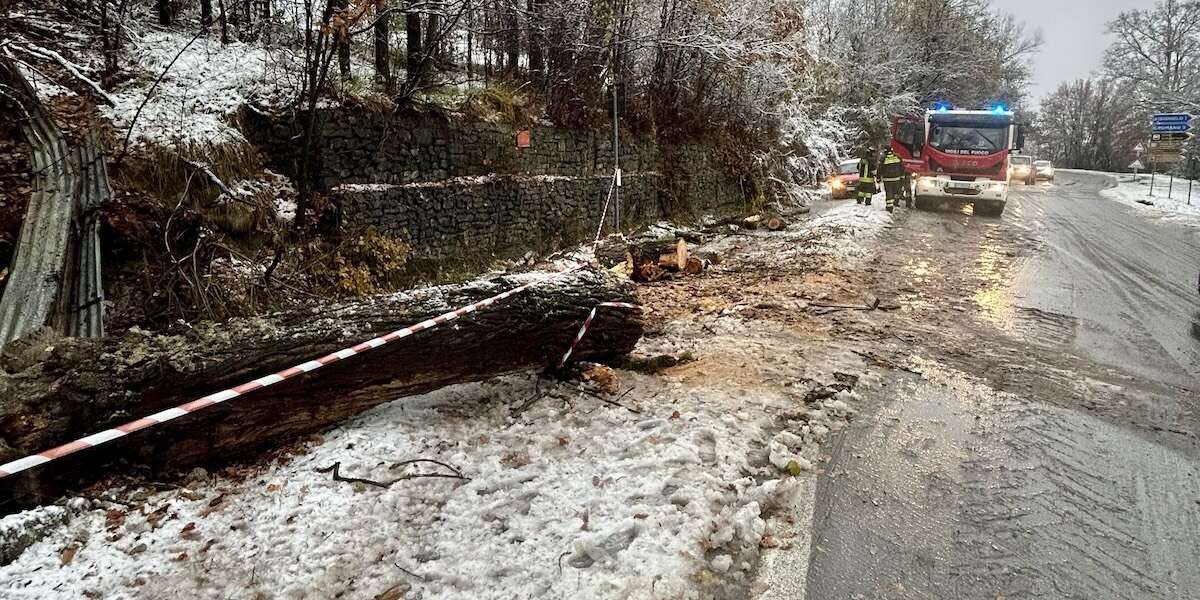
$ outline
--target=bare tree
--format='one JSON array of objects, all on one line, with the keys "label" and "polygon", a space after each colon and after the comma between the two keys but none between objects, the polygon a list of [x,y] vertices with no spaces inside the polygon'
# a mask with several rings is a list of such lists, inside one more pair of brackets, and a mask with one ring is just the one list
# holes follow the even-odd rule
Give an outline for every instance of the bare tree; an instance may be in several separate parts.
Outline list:
[{"label": "bare tree", "polygon": [[544,8],[544,0],[528,0],[527,31],[528,65],[531,79],[536,83],[541,84],[545,69],[544,57],[545,37],[545,31],[542,16]]},{"label": "bare tree", "polygon": [[429,12],[427,18],[427,23],[424,34],[424,56],[428,57],[429,63],[425,68],[441,63],[442,56],[441,49],[441,36],[445,33],[441,31],[442,25],[441,12],[442,8],[439,6],[433,6]]},{"label": "bare tree", "polygon": [[1144,121],[1137,110],[1131,83],[1106,78],[1097,80],[1085,79],[1061,84],[1058,89],[1042,99],[1039,117],[1035,122],[1036,136],[1043,156],[1065,167],[1111,171],[1124,169],[1133,159],[1132,148],[1140,141],[1145,132]]},{"label": "bare tree", "polygon": [[1109,31],[1116,37],[1106,53],[1105,66],[1109,76],[1134,84],[1140,103],[1158,108],[1171,108],[1171,104],[1184,100],[1200,101],[1200,1],[1161,0],[1153,9],[1140,9],[1122,13],[1109,24]]}]

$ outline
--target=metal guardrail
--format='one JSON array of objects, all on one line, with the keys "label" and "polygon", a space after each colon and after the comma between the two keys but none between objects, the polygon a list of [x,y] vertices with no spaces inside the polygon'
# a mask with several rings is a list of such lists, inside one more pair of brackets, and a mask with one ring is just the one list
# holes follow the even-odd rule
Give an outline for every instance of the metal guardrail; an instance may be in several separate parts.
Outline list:
[{"label": "metal guardrail", "polygon": [[100,267],[98,208],[111,194],[97,133],[92,132],[78,149],[71,150],[65,138],[21,71],[12,60],[0,58],[0,80],[20,104],[22,130],[30,145],[33,174],[33,188],[22,225],[8,282],[0,301],[0,346],[47,325],[59,326],[67,335],[102,335],[103,309]]}]

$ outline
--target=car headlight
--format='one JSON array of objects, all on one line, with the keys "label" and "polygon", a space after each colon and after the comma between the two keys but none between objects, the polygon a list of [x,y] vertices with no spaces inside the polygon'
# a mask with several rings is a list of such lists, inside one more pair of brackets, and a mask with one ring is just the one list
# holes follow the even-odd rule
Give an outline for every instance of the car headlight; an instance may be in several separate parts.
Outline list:
[{"label": "car headlight", "polygon": [[841,179],[834,179],[830,181],[830,187],[835,190],[839,190],[844,189],[845,185]]}]

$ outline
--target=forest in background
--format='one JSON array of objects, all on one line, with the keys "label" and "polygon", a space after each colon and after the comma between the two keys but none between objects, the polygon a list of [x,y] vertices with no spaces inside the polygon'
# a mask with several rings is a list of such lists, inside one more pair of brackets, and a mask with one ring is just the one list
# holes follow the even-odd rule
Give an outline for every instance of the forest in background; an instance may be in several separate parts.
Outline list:
[{"label": "forest in background", "polygon": [[[1114,39],[1106,52],[1102,69],[1091,77],[1065,82],[1040,101],[1037,153],[1059,166],[1104,171],[1127,171],[1136,157],[1134,148],[1140,143],[1148,149],[1151,115],[1162,112],[1200,112],[1200,1],[1160,0],[1154,7],[1123,12],[1107,27]],[[1200,175],[1194,160],[1176,166],[1180,173],[1197,179]],[[1193,141],[1186,150],[1188,157],[1200,157],[1200,147]]]}]

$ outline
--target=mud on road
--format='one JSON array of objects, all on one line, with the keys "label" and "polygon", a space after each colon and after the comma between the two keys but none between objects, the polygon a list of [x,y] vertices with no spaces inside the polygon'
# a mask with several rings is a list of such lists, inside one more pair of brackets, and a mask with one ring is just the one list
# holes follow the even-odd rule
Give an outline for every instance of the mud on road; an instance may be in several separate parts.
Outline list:
[{"label": "mud on road", "polygon": [[809,598],[1191,598],[1200,586],[1200,483],[1196,412],[1200,348],[1188,308],[1197,305],[1177,282],[1189,261],[1200,269],[1200,252],[1191,232],[1140,221],[1124,207],[1097,196],[1105,181],[1068,175],[1055,184],[1016,190],[1002,219],[979,219],[964,211],[902,213],[880,244],[878,258],[846,292],[854,294],[856,284],[902,306],[900,310],[849,326],[847,335],[870,345],[869,356],[888,382],[836,443],[818,488],[808,591]]}]

